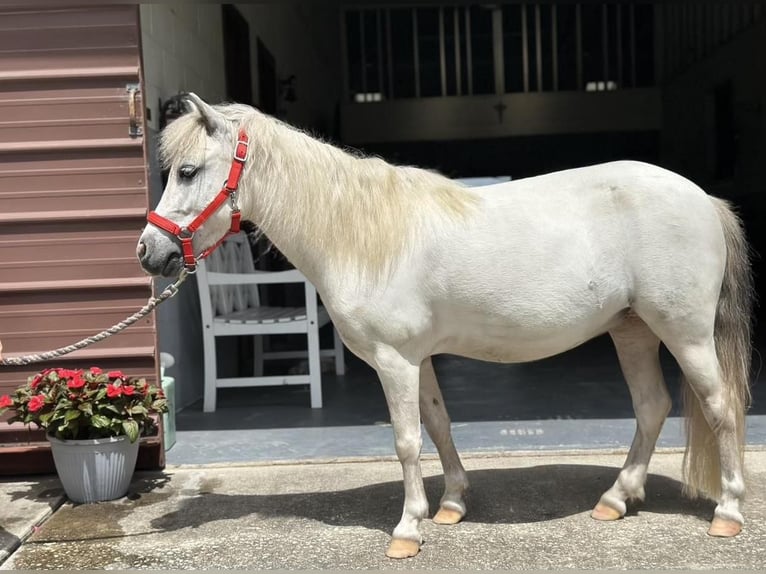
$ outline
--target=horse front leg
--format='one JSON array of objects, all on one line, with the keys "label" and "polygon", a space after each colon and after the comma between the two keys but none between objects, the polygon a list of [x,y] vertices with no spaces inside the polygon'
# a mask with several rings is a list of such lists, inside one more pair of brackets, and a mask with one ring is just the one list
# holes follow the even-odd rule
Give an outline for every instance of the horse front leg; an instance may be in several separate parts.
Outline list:
[{"label": "horse front leg", "polygon": [[404,506],[401,519],[393,532],[393,538],[385,554],[391,558],[404,558],[415,556],[419,551],[422,540],[419,528],[421,520],[428,515],[428,504],[423,483],[419,459],[422,445],[419,402],[419,381],[420,365],[414,365],[393,349],[387,348],[376,353],[376,369],[379,375],[386,398],[395,437],[395,449],[402,466],[404,483]]},{"label": "horse front leg", "polygon": [[445,490],[440,502],[440,508],[432,520],[438,524],[456,524],[466,515],[466,508],[464,494],[468,487],[468,480],[451,436],[450,420],[446,410],[442,394],[439,388],[430,356],[421,364],[420,377],[420,409],[422,420],[429,435],[438,451],[444,474]]}]

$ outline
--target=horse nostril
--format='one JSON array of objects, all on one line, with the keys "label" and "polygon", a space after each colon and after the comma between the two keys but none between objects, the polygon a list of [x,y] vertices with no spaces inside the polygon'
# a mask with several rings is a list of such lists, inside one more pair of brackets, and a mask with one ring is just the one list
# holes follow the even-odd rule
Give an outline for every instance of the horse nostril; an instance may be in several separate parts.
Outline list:
[{"label": "horse nostril", "polygon": [[136,251],[137,256],[139,259],[143,258],[146,253],[147,247],[146,249],[146,244],[143,242],[139,242]]}]

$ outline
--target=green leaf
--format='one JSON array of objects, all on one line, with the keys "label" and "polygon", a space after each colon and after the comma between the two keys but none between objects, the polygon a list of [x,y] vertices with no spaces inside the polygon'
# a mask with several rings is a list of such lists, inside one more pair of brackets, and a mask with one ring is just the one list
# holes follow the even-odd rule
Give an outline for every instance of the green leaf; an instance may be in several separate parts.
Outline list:
[{"label": "green leaf", "polygon": [[42,414],[39,418],[42,424],[46,424],[50,422],[55,413],[56,412],[50,412]]},{"label": "green leaf", "polygon": [[78,407],[81,411],[90,416],[94,415],[93,414],[93,410],[92,403],[83,403],[78,406]]},{"label": "green leaf", "polygon": [[151,410],[159,413],[163,413],[168,412],[167,399],[158,399],[153,402],[151,406]]},{"label": "green leaf", "polygon": [[134,406],[127,409],[129,413],[134,414],[148,415],[148,409],[142,405],[139,404]]},{"label": "green leaf", "polygon": [[102,415],[94,414],[91,418],[91,424],[96,428],[106,428],[110,426],[111,420],[107,417]]},{"label": "green leaf", "polygon": [[78,418],[81,414],[81,410],[69,409],[71,410],[67,410],[65,416],[65,420],[68,421]]},{"label": "green leaf", "polygon": [[135,442],[138,438],[139,434],[139,425],[135,420],[129,419],[122,422],[122,426],[131,443]]}]

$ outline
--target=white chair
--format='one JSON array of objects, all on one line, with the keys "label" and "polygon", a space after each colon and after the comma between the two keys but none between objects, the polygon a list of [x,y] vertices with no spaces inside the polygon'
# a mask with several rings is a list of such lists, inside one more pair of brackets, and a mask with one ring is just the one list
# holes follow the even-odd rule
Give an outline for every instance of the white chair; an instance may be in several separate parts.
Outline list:
[{"label": "white chair", "polygon": [[[202,318],[205,368],[204,401],[203,410],[211,413],[216,410],[217,388],[310,384],[311,408],[322,408],[321,369],[321,356],[334,356],[336,374],[343,375],[345,371],[343,344],[334,328],[334,349],[320,350],[319,328],[330,322],[328,312],[317,303],[316,288],[297,270],[268,272],[255,270],[250,246],[246,236],[242,232],[229,238],[205,260],[199,263],[197,275]],[[223,378],[218,376],[216,349],[216,337],[254,335],[254,376]],[[258,285],[303,283],[305,287],[305,307],[273,307],[260,305]],[[263,336],[302,333],[307,335],[307,351],[263,352]],[[269,359],[308,358],[308,374],[289,374],[277,376],[263,376],[263,362]]]}]

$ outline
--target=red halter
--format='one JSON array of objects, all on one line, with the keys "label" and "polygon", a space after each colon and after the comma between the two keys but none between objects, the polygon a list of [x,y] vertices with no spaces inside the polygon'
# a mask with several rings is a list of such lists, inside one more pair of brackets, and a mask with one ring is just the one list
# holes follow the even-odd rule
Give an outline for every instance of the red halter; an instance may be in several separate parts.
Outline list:
[{"label": "red halter", "polygon": [[[186,227],[181,227],[152,210],[147,217],[148,222],[178,237],[181,242],[185,268],[188,273],[195,273],[197,261],[206,257],[211,253],[231,234],[239,232],[241,215],[237,202],[237,190],[239,182],[249,152],[249,139],[244,130],[240,130],[234,155],[229,173],[222,189],[204,210]],[[197,256],[194,255],[192,240],[195,232],[229,199],[232,211],[230,229],[220,240]]]}]

